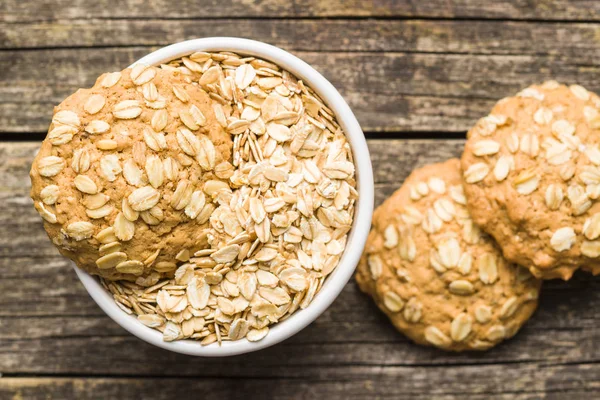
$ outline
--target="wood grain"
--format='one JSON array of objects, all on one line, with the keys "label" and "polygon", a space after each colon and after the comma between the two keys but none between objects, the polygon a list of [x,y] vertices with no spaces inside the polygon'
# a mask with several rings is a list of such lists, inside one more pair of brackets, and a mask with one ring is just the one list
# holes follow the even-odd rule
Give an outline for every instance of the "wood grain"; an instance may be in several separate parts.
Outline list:
[{"label": "wood grain", "polygon": [[[552,78],[569,83],[577,82],[595,91],[600,89],[598,65],[574,63],[567,59],[550,56],[522,56],[392,53],[321,53],[299,51],[295,53],[325,75],[340,91],[351,105],[365,131],[378,132],[416,131],[465,132],[478,117],[486,114],[496,100],[515,93],[528,84]],[[146,46],[129,48],[67,49],[12,51],[4,51],[0,63],[0,130],[4,132],[42,132],[47,129],[53,106],[80,87],[89,87],[102,72],[121,69],[150,51]]]},{"label": "wood grain", "polygon": [[[336,398],[386,396],[401,398],[431,397],[452,399],[467,396],[474,398],[535,398],[544,394],[558,399],[560,395],[585,396],[600,388],[600,351],[596,344],[600,338],[597,328],[600,318],[596,305],[600,300],[600,279],[581,273],[567,283],[550,281],[545,284],[539,309],[531,320],[515,338],[486,353],[449,354],[414,345],[395,331],[370,301],[350,282],[331,308],[306,329],[286,342],[261,352],[259,362],[253,354],[217,360],[192,358],[157,349],[136,339],[106,317],[86,293],[66,260],[59,256],[45,237],[40,221],[28,200],[28,168],[39,143],[0,143],[0,154],[0,264],[0,369],[5,377],[0,380],[0,398],[19,395],[23,398],[111,398],[117,393],[126,399],[133,393],[155,393],[159,399],[183,394],[182,387],[209,398],[227,398],[243,391],[265,394],[265,398],[300,398],[322,396]],[[459,155],[463,141],[389,140],[370,140],[369,144],[377,185],[377,204],[399,186],[413,168]],[[45,378],[27,378],[35,375],[49,376]]]},{"label": "wood grain", "polygon": [[93,17],[106,19],[137,18],[169,18],[178,19],[201,18],[229,18],[233,17],[256,18],[263,17],[286,18],[313,17],[356,17],[467,18],[571,20],[600,20],[600,4],[593,0],[547,0],[543,1],[515,0],[494,2],[483,0],[431,0],[427,1],[367,0],[300,0],[290,1],[268,0],[259,1],[237,0],[204,0],[200,6],[195,0],[170,1],[166,0],[156,0],[149,2],[142,0],[101,0],[92,2],[85,0],[41,0],[37,1],[5,0],[0,5],[0,19],[9,22],[43,21],[61,19],[88,19]]},{"label": "wood grain", "polygon": [[163,46],[189,39],[212,36],[236,36],[243,32],[244,37],[270,43],[291,51],[334,52],[416,52],[505,55],[550,55],[567,58],[572,62],[589,63],[597,59],[600,54],[600,23],[543,23],[520,21],[490,21],[422,20],[361,20],[301,19],[293,20],[271,19],[203,19],[175,20],[161,19],[143,20],[94,18],[86,20],[63,19],[46,22],[18,23],[0,23],[0,49]]}]

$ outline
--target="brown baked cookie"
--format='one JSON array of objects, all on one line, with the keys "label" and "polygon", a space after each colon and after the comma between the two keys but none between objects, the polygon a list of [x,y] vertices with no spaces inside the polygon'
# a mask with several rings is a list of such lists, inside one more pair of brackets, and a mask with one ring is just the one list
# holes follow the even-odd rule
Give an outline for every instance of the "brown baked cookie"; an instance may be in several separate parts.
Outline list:
[{"label": "brown baked cookie", "polygon": [[229,189],[228,179],[233,171],[230,161],[232,149],[231,137],[217,121],[210,96],[190,79],[175,71],[143,66],[138,66],[119,72],[103,74],[91,89],[80,89],[56,107],[50,128],[31,169],[32,195],[35,207],[43,218],[46,231],[61,253],[75,261],[78,266],[89,272],[111,279],[134,279],[154,271],[164,274],[172,274],[176,267],[175,260],[185,261],[206,242],[207,238],[199,235],[200,228],[207,225],[216,203],[215,195],[222,189]]},{"label": "brown baked cookie", "polygon": [[600,97],[577,85],[566,86],[551,81],[529,87],[516,96],[500,100],[488,116],[483,118],[470,130],[462,159],[464,185],[469,209],[474,221],[495,238],[507,259],[527,267],[536,276],[545,279],[560,278],[568,280],[576,269],[581,268],[598,274],[600,269],[600,204],[596,201],[600,196]]},{"label": "brown baked cookie", "polygon": [[386,313],[396,328],[417,343],[455,351],[487,349],[514,335],[535,310],[541,281],[537,280],[525,269],[506,262],[490,237],[482,233],[469,216],[462,187],[459,160],[453,159],[443,163],[430,165],[414,171],[400,188],[375,211],[372,227],[364,254],[359,264],[356,278],[361,290],[371,295],[381,310]]}]

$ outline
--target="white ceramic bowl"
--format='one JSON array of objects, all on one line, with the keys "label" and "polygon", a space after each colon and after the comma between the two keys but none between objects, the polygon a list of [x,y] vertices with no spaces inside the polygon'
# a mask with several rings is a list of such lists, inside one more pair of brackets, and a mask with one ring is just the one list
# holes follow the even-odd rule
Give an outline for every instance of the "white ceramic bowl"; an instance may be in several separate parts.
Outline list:
[{"label": "white ceramic bowl", "polygon": [[185,41],[162,48],[144,57],[136,62],[151,65],[158,65],[197,51],[231,51],[244,55],[255,56],[272,62],[289,71],[301,79],[316,92],[333,111],[347,136],[353,152],[357,178],[359,196],[357,201],[353,225],[348,238],[346,249],[337,267],[327,278],[310,305],[305,310],[299,310],[286,320],[272,326],[266,337],[257,342],[250,342],[245,339],[237,341],[201,346],[197,340],[183,340],[172,342],[164,342],[160,332],[145,326],[137,321],[136,317],[128,315],[118,308],[111,295],[103,288],[98,279],[75,267],[77,275],[93,299],[112,319],[128,331],[143,340],[156,346],[175,352],[191,355],[213,357],[236,355],[266,348],[287,339],[300,331],[322,314],[334,301],[351,277],[362,253],[370,227],[374,198],[373,174],[367,144],[358,122],[348,105],[336,89],[319,73],[308,64],[282,49],[263,43],[246,39],[222,37],[215,37]]}]

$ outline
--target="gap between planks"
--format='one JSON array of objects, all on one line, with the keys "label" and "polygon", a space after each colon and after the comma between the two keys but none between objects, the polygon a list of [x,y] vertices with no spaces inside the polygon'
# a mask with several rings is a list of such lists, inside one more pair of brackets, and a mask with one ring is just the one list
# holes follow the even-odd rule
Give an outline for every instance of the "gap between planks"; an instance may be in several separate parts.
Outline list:
[{"label": "gap between planks", "polygon": [[335,15],[313,16],[245,16],[240,15],[228,16],[217,16],[209,18],[202,16],[172,16],[149,17],[95,16],[91,18],[51,18],[22,21],[0,21],[2,24],[13,25],[24,25],[42,23],[49,23],[65,21],[88,21],[92,20],[113,21],[139,21],[143,22],[160,21],[193,21],[197,22],[210,21],[225,21],[229,20],[238,21],[313,21],[317,22],[330,20],[335,21],[416,21],[451,22],[503,22],[549,24],[600,24],[600,19],[532,18],[498,17],[488,17],[484,15],[451,17],[447,16],[407,15],[393,15],[375,14],[373,15]]},{"label": "gap between planks", "polygon": [[[328,363],[304,364],[296,366],[286,364],[286,367],[297,368],[366,368],[375,367],[379,370],[405,368],[420,368],[429,369],[444,368],[495,367],[515,365],[533,365],[540,369],[571,366],[594,366],[600,364],[600,360],[575,362],[577,361],[547,363],[542,359],[533,359],[529,360],[499,360],[492,362],[469,362],[461,363],[455,362],[435,364],[416,363],[412,364],[401,364],[397,363],[387,364],[353,363]],[[172,379],[195,380],[199,378],[206,379],[241,379],[238,375],[229,376],[225,375],[179,375],[157,374],[111,374],[77,373],[73,372],[65,373],[38,372],[1,373],[0,378],[25,378],[29,377],[42,378],[84,378],[107,379],[142,379],[146,378],[161,379]],[[289,376],[284,378],[280,376],[266,376],[252,375],[251,380],[277,380],[286,379],[304,381],[309,381],[313,379],[301,376]],[[201,360],[211,361],[211,359],[197,358]],[[339,379],[334,378],[330,381],[338,381]]]}]

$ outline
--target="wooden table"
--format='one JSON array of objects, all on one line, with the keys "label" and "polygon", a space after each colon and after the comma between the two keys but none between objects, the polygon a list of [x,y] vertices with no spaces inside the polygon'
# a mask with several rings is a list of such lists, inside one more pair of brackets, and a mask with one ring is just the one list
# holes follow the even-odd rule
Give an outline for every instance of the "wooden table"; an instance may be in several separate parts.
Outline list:
[{"label": "wooden table", "polygon": [[28,196],[30,163],[48,126],[53,106],[79,87],[89,87],[101,72],[119,70],[157,47],[190,38],[221,35],[242,36],[275,44],[301,57],[323,73],[342,93],[358,116],[368,139],[375,173],[377,205],[398,187],[414,167],[460,155],[466,130],[499,99],[531,83],[553,78],[600,91],[600,1],[538,0],[491,1],[481,0],[374,1],[354,0],[210,0],[206,1],[140,0],[3,0],[0,4],[0,312],[0,399],[176,398],[224,399],[228,398],[335,399],[383,397],[461,399],[599,398],[600,394],[600,279],[579,273],[569,282],[546,282],[538,311],[524,329],[513,339],[486,353],[453,354],[414,345],[394,330],[352,281],[325,315],[294,338],[259,353],[223,359],[201,359],[169,353],[141,342],[106,317],[84,290],[68,264],[49,243]]}]

